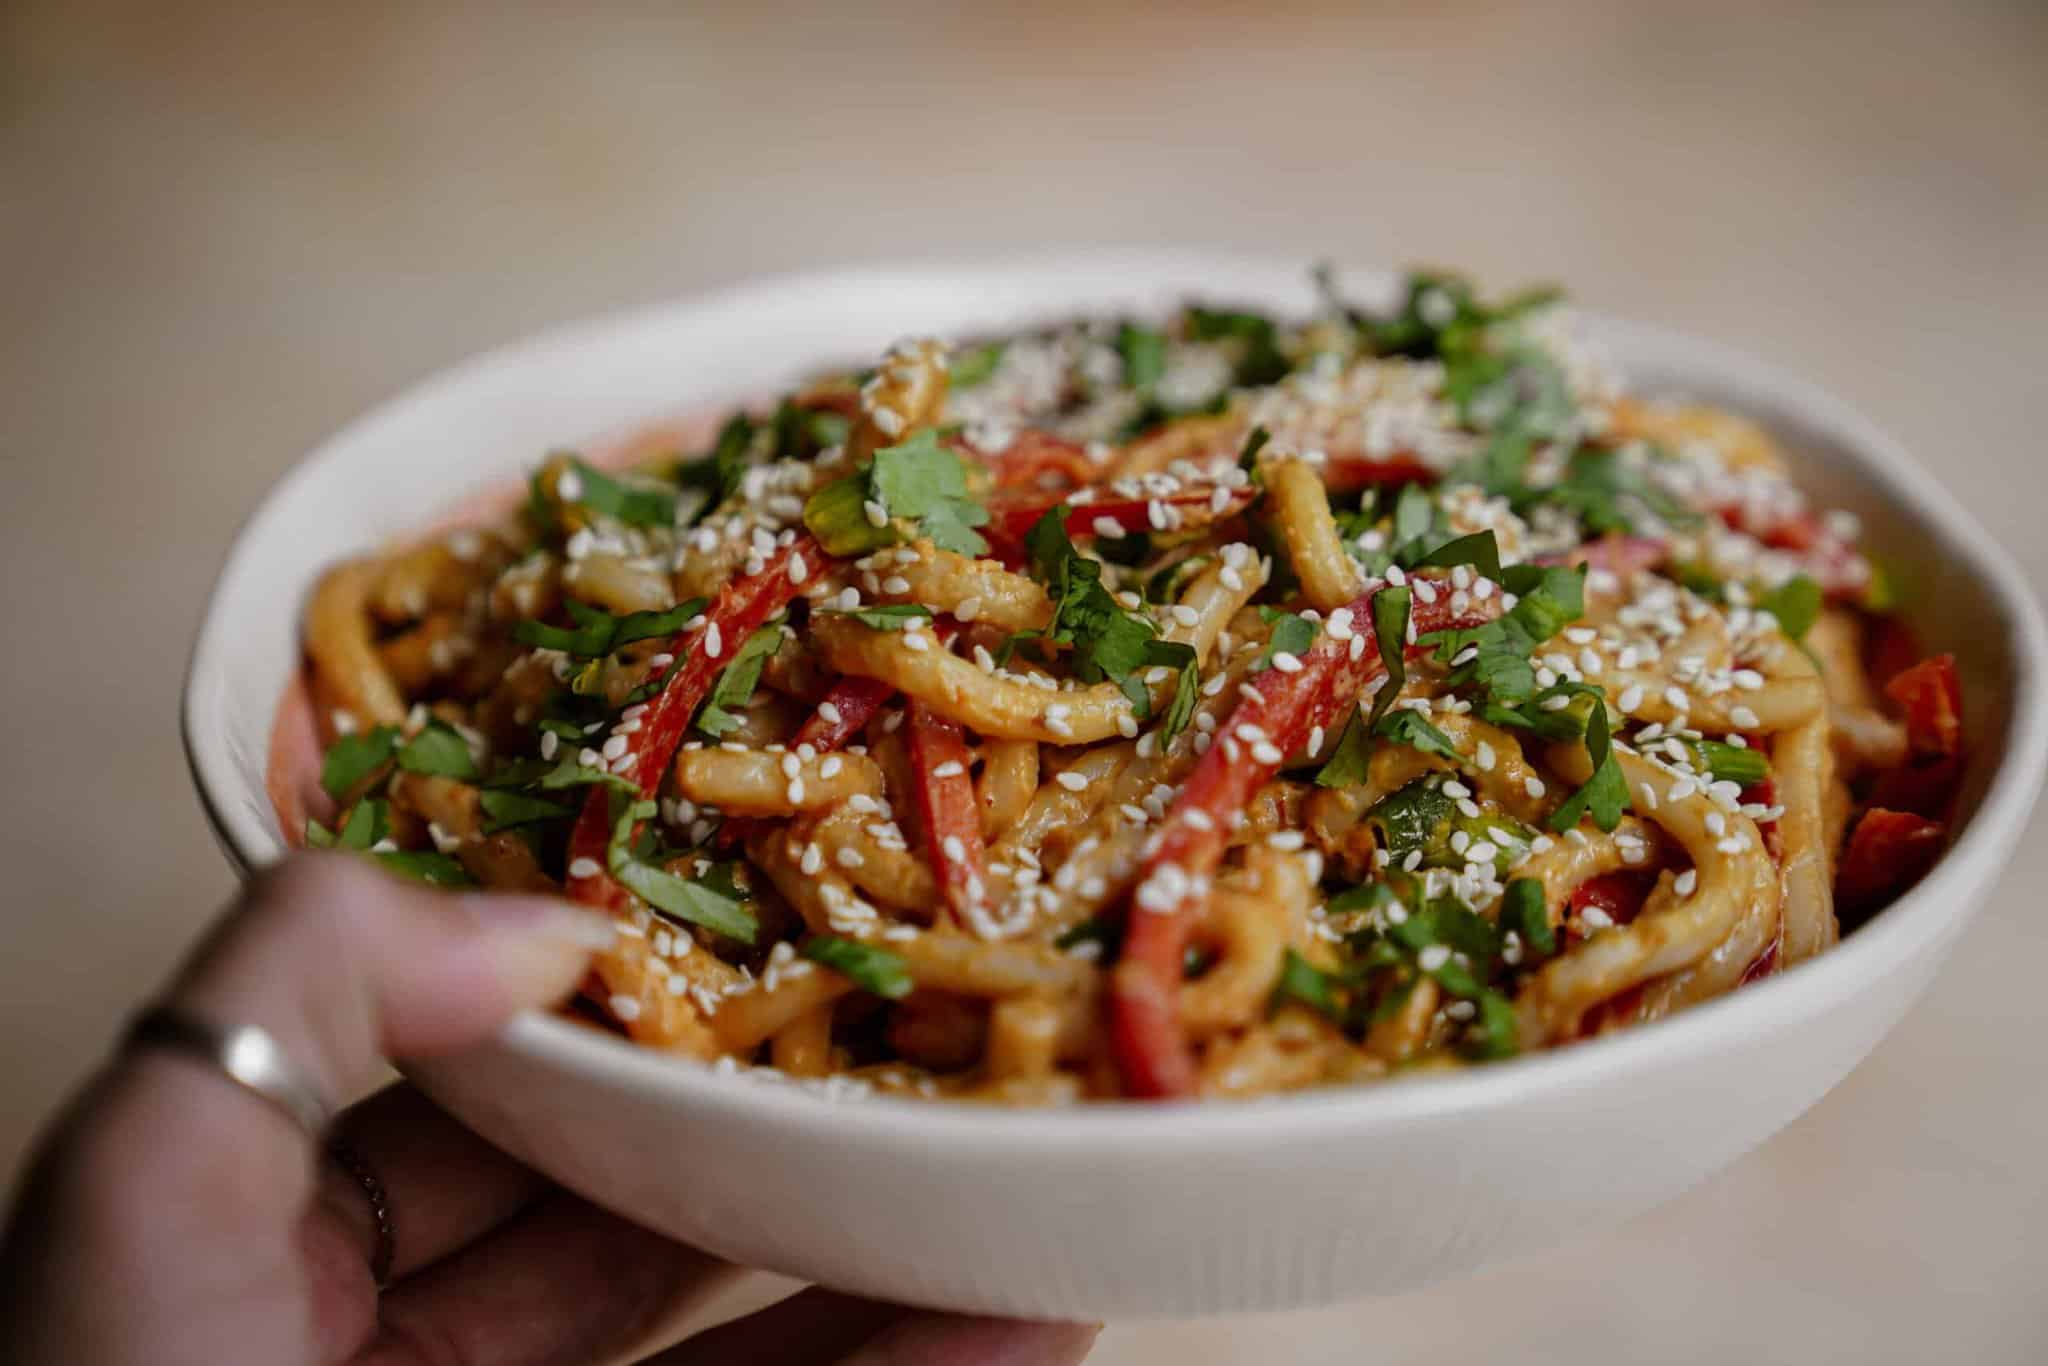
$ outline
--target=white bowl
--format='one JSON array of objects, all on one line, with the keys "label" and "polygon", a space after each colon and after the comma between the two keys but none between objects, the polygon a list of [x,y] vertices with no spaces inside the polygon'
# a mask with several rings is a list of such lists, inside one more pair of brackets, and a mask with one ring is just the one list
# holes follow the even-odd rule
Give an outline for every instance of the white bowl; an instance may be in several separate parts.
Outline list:
[{"label": "white bowl", "polygon": [[[1755,359],[1656,329],[1593,317],[1586,325],[1640,392],[1676,390],[1724,402],[1764,421],[1788,443],[1820,496],[1861,514],[1876,546],[1902,568],[1908,606],[1931,645],[1959,655],[1976,758],[1957,843],[1919,888],[1821,958],[1657,1025],[1563,1050],[1451,1075],[1226,1105],[1115,1104],[1027,1113],[901,1101],[834,1102],[778,1083],[717,1074],[536,1013],[518,1020],[491,1046],[415,1068],[417,1082],[479,1132],[587,1197],[723,1256],[856,1292],[965,1311],[1082,1319],[1280,1309],[1414,1287],[1622,1220],[1687,1188],[1802,1113],[1868,1053],[1919,993],[1986,895],[2026,819],[2044,772],[2043,621],[2018,571],[1930,473],[1844,405]],[[1111,306],[1158,308],[1192,292],[1299,310],[1312,302],[1298,264],[1151,251],[1070,255],[991,265],[859,269],[776,279],[557,331],[470,361],[383,406],[316,450],[275,487],[237,538],[200,631],[184,701],[184,735],[201,794],[222,844],[244,868],[284,853],[263,780],[271,718],[295,664],[299,600],[318,569],[523,470],[544,451],[777,388],[820,363],[870,354],[903,333],[951,333]]]}]

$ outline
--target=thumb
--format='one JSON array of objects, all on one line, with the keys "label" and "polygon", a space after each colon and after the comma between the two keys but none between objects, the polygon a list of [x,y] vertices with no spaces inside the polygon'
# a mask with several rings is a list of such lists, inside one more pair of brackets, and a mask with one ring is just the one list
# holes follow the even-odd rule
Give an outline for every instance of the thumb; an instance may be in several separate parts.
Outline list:
[{"label": "thumb", "polygon": [[445,892],[389,876],[363,860],[336,853],[295,856],[254,878],[237,907],[208,936],[171,990],[170,1000],[222,1025],[257,1024],[270,1031],[293,1059],[337,1102],[377,1078],[381,1058],[429,1056],[483,1040],[521,1009],[559,1002],[580,980],[592,951],[611,942],[609,918],[565,901],[542,897]]}]

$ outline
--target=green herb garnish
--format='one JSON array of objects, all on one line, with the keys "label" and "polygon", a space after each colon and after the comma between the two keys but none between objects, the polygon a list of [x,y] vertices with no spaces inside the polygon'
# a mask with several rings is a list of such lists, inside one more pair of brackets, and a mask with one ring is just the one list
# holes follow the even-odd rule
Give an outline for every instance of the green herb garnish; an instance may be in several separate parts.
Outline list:
[{"label": "green herb garnish", "polygon": [[897,1000],[909,995],[914,986],[907,964],[900,955],[875,945],[852,939],[814,934],[803,942],[799,950],[803,957],[842,974],[863,990],[888,999]]}]

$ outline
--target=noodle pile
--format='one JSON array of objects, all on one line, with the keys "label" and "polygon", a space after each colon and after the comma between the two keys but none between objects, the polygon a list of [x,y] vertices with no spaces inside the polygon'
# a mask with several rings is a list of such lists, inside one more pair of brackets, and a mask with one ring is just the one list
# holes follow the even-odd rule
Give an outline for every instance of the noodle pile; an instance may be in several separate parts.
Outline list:
[{"label": "noodle pile", "polygon": [[816,1082],[835,1095],[885,1092],[1035,1104],[1117,1097],[1242,1096],[1505,1057],[1651,1021],[1817,954],[1920,875],[1942,849],[1963,753],[1953,661],[1920,660],[1850,517],[1810,508],[1768,434],[1731,413],[1627,398],[1545,292],[1487,304],[1459,277],[1424,274],[1378,314],[1336,297],[1306,322],[1193,305],[1163,324],[1100,318],[971,343],[899,342],[870,372],[820,378],[764,412],[734,414],[705,452],[641,448],[629,469],[549,456],[518,515],[336,566],[306,610],[307,680],[327,749],[308,843],[353,849],[426,881],[563,893],[614,919],[621,935],[594,967],[583,1010],[651,1048]]}]

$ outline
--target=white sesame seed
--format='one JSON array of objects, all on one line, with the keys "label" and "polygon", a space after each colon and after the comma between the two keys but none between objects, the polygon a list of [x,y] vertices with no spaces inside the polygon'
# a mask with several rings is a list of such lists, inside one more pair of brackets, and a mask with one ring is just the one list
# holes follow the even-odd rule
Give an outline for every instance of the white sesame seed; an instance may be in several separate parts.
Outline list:
[{"label": "white sesame seed", "polygon": [[595,859],[585,856],[573,860],[568,869],[569,877],[581,879],[592,878],[601,875],[603,868]]},{"label": "white sesame seed", "polygon": [[1071,792],[1080,792],[1088,786],[1088,780],[1086,776],[1071,770],[1067,770],[1056,775],[1055,780],[1060,786]]}]

